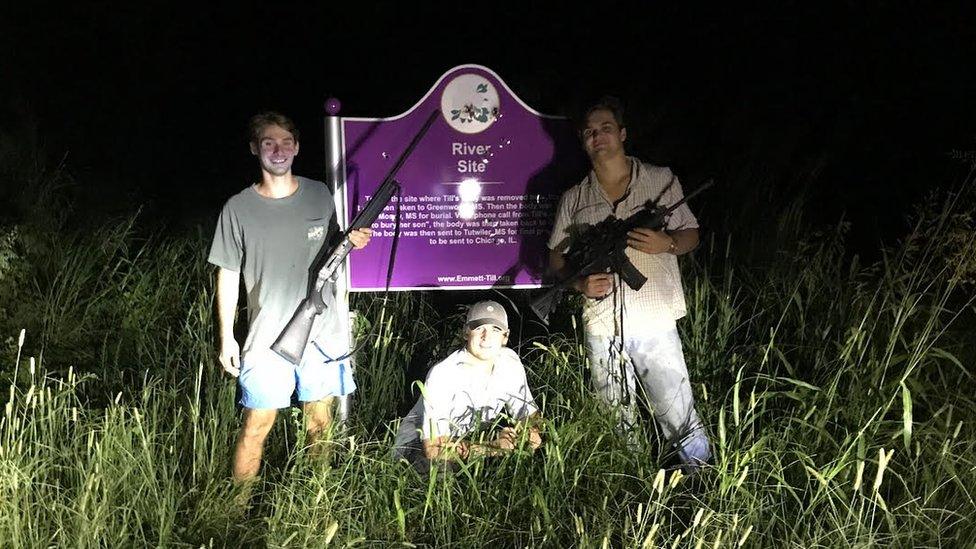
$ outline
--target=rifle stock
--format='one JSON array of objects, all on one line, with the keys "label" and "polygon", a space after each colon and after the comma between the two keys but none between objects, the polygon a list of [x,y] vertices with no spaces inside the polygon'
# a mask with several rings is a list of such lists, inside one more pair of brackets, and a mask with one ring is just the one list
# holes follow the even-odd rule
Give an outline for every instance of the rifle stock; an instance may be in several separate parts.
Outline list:
[{"label": "rifle stock", "polygon": [[299,305],[294,314],[272,346],[272,350],[290,362],[296,365],[300,363],[311,332],[315,317],[323,311],[315,307],[311,299],[306,299]]}]

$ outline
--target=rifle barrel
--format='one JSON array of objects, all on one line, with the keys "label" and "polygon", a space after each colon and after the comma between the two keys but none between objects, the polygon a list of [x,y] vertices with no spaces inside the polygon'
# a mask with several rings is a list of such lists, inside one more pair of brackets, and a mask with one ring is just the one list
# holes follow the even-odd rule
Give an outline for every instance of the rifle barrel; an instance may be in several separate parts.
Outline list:
[{"label": "rifle barrel", "polygon": [[436,108],[428,117],[421,128],[413,137],[410,142],[381,183],[377,191],[355,218],[341,240],[324,259],[323,263],[315,269],[315,283],[310,286],[306,298],[301,302],[292,318],[272,345],[271,349],[290,362],[296,365],[300,363],[309,338],[315,317],[324,311],[316,304],[316,294],[322,292],[331,277],[338,269],[352,247],[348,237],[350,231],[370,226],[385,208],[399,185],[395,180],[396,174],[424,136],[440,111]]}]

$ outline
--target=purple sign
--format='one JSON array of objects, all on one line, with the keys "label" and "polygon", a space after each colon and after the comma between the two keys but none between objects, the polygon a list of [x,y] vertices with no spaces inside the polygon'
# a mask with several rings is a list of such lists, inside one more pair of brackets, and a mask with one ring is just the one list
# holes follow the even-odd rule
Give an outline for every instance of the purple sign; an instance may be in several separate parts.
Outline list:
[{"label": "purple sign", "polygon": [[[401,116],[383,119],[342,119],[348,212],[352,218],[372,195],[410,141],[435,109],[441,112],[395,178],[403,186],[399,206],[400,233],[390,287],[397,290],[449,288],[538,288],[548,258],[546,244],[560,192],[581,178],[585,164],[571,123],[563,118],[542,115],[521,102],[495,73],[482,66],[462,65],[444,74],[422,100]],[[368,248],[349,255],[349,273],[352,292],[385,289],[397,210],[396,197],[373,226],[374,236]]]}]

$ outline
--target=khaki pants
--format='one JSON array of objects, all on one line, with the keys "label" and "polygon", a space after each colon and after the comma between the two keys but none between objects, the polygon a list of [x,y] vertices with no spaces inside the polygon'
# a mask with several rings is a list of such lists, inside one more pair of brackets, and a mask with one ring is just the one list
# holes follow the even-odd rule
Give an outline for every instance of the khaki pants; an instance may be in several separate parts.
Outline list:
[{"label": "khaki pants", "polygon": [[623,338],[586,335],[586,345],[593,387],[600,399],[609,407],[618,409],[621,415],[621,429],[625,431],[632,427],[636,419],[635,401],[639,394],[647,400],[664,435],[677,449],[683,464],[696,465],[708,461],[711,456],[710,445],[695,408],[687,370],[676,326],[652,331],[647,331]]}]

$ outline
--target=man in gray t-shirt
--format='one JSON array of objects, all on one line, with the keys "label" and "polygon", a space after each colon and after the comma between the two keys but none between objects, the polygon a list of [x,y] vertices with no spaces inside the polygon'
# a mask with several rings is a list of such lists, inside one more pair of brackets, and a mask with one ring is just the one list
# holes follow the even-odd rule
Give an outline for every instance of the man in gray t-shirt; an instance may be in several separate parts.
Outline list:
[{"label": "man in gray t-shirt", "polygon": [[[347,358],[349,338],[335,316],[327,313],[317,317],[302,363],[295,366],[269,349],[307,293],[311,263],[339,234],[331,192],[323,183],[292,175],[291,166],[299,150],[298,133],[293,122],[281,114],[270,112],[257,115],[250,122],[250,151],[258,158],[263,178],[230,198],[220,214],[208,261],[218,267],[217,302],[220,331],[220,365],[238,380],[242,390],[241,404],[245,409],[243,425],[237,440],[233,463],[233,478],[241,483],[257,476],[265,442],[279,408],[289,407],[295,389],[304,409],[310,445],[331,425],[335,397],[350,394],[355,388]],[[242,274],[246,291],[249,330],[242,350],[234,336],[233,326]],[[362,248],[370,241],[371,229],[353,230],[348,236],[356,248]],[[326,303],[334,311],[335,295],[326,295]]]}]

